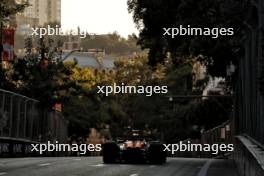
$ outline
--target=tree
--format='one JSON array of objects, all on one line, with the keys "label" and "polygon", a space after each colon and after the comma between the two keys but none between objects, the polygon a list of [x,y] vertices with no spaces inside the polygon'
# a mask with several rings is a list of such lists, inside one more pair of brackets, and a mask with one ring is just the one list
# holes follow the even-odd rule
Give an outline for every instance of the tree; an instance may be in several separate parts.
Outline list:
[{"label": "tree", "polygon": [[[244,21],[246,20],[249,7],[249,0],[230,0],[226,1],[218,0],[200,0],[202,1],[190,0],[181,1],[179,0],[168,0],[164,1],[158,0],[153,1],[137,0],[128,0],[128,6],[129,12],[133,13],[134,20],[141,32],[140,33],[138,43],[144,48],[149,49],[149,64],[153,66],[164,61],[167,52],[171,53],[175,65],[179,65],[189,58],[188,56],[201,56],[200,61],[207,66],[208,72],[211,76],[226,76],[226,66],[232,62],[237,65],[239,59],[243,53],[243,46],[241,41],[242,35],[243,37]],[[163,36],[164,32],[163,28],[168,28],[179,27],[179,25],[190,25],[193,27],[208,27],[206,28],[223,27],[234,28],[235,34],[232,36],[222,36],[216,39],[206,36],[177,36],[173,39],[169,36]]]},{"label": "tree", "polygon": [[128,39],[126,39],[122,37],[116,32],[112,33],[111,33],[104,35],[97,35],[92,38],[87,37],[81,41],[81,47],[86,48],[84,49],[97,48],[104,48],[106,52],[106,54],[117,56],[121,56],[130,55],[134,53],[135,52],[141,52],[140,48],[137,45],[136,47],[136,43],[135,36],[133,35],[129,36]]},{"label": "tree", "polygon": [[16,14],[17,13],[22,11],[28,6],[29,6],[28,2],[22,2],[21,4],[17,4],[9,0],[2,0],[0,3],[0,19],[1,23],[4,19],[4,18],[9,17]]},{"label": "tree", "polygon": [[[158,64],[156,69],[152,69],[152,67],[147,64],[148,60],[147,56],[141,56],[130,60],[122,59],[116,62],[116,71],[115,82],[118,84],[125,83],[125,85],[139,85],[148,86],[167,85],[168,87],[169,93],[165,95],[159,94],[148,97],[142,94],[130,94],[113,95],[125,118],[121,118],[118,123],[113,123],[111,115],[108,122],[112,133],[118,135],[123,133],[115,129],[121,129],[125,130],[128,127],[148,132],[155,136],[160,137],[166,142],[170,143],[186,139],[190,137],[197,138],[200,133],[199,130],[204,129],[208,129],[221,124],[227,120],[231,111],[231,107],[232,102],[228,100],[212,100],[176,98],[172,102],[166,95],[199,95],[202,93],[195,90],[203,90],[205,84],[197,84],[197,89],[193,89],[192,78],[192,63],[183,63],[180,67],[171,64],[171,59],[167,58],[165,65]],[[207,79],[205,76],[205,82]]]},{"label": "tree", "polygon": [[[2,0],[0,3],[0,16],[1,30],[2,30],[4,20],[6,19],[4,18],[12,17],[10,16],[17,14],[15,13],[21,12],[29,5],[27,4],[29,3],[25,2],[21,4],[16,4],[9,1],[11,0]],[[9,89],[11,87],[8,80],[6,79],[7,77],[7,70],[3,69],[2,64],[2,58],[0,58],[0,81],[0,87],[5,89]],[[2,55],[3,47],[1,42],[0,45],[0,56]],[[2,33],[2,31],[0,31],[1,33]],[[2,38],[2,34],[1,35]]]},{"label": "tree", "polygon": [[27,55],[14,61],[12,68],[13,72],[10,76],[9,80],[11,80],[15,88],[15,91],[27,96],[34,98],[40,101],[42,107],[50,110],[54,103],[58,101],[62,101],[68,97],[70,93],[79,92],[79,88],[74,82],[69,79],[72,72],[72,65],[64,65],[60,59],[56,52],[56,46],[52,40],[48,38],[43,38],[39,40],[39,44],[37,48],[37,53],[32,53],[32,44],[31,39],[26,39],[26,45]]},{"label": "tree", "polygon": [[71,68],[72,73],[69,78],[75,85],[79,86],[81,91],[75,94],[70,95],[64,103],[63,113],[68,120],[70,121],[69,125],[70,125],[69,131],[70,135],[75,135],[83,137],[89,133],[90,128],[95,128],[100,129],[105,128],[104,124],[109,123],[111,118],[115,119],[115,112],[118,110],[112,110],[117,106],[114,101],[110,98],[106,98],[97,93],[97,85],[103,84],[107,85],[111,83],[113,79],[110,73],[96,71],[92,68],[86,67],[80,67],[72,62],[68,62],[64,65],[72,65]]}]

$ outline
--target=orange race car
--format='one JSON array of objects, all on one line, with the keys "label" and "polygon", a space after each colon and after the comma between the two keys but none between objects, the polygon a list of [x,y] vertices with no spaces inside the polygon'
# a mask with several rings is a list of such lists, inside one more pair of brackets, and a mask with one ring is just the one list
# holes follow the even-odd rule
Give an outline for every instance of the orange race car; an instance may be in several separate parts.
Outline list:
[{"label": "orange race car", "polygon": [[150,140],[145,137],[140,136],[136,133],[133,133],[133,135],[129,137],[125,137],[125,138],[110,142],[105,143],[103,146],[103,162],[106,163],[140,163],[161,164],[166,163],[166,152],[164,151],[164,147],[162,143],[158,141]]}]

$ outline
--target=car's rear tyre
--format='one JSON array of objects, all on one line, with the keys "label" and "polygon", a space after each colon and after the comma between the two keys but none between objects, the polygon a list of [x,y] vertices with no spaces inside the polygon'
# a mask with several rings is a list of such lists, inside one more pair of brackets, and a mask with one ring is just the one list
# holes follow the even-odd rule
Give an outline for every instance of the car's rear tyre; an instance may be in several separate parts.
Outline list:
[{"label": "car's rear tyre", "polygon": [[164,146],[162,144],[156,143],[154,144],[150,144],[149,148],[148,149],[148,160],[150,164],[161,164],[166,163],[166,152],[164,150]]},{"label": "car's rear tyre", "polygon": [[119,157],[120,149],[118,145],[117,144],[113,142],[108,142],[110,143],[105,143],[103,146],[102,154],[103,158],[103,162],[107,164],[116,163],[118,161]]}]

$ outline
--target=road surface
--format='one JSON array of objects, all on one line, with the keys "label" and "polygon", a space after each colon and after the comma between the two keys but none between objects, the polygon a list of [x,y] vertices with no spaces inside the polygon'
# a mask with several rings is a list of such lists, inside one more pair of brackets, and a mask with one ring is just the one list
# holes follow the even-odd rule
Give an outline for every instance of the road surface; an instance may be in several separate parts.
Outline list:
[{"label": "road surface", "polygon": [[[208,168],[212,160],[200,159],[189,159],[173,158],[169,158],[167,164],[161,165],[140,165],[118,164],[102,164],[102,157],[51,157],[49,158],[0,158],[0,175],[11,176],[206,176]],[[214,171],[218,172],[223,173],[220,168],[216,168]]]}]

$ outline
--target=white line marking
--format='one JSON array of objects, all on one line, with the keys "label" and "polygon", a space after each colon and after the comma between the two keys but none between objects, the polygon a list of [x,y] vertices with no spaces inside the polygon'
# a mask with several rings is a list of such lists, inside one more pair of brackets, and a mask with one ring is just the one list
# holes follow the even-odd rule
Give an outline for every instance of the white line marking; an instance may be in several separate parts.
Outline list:
[{"label": "white line marking", "polygon": [[72,159],[75,161],[81,161],[81,159]]},{"label": "white line marking", "polygon": [[8,173],[5,172],[1,172],[0,175],[6,175]]},{"label": "white line marking", "polygon": [[102,164],[98,164],[96,165],[92,165],[90,166],[97,167],[101,167],[106,165]]},{"label": "white line marking", "polygon": [[206,176],[209,168],[213,160],[211,159],[207,161],[203,166],[197,175],[198,176]]},{"label": "white line marking", "polygon": [[151,165],[148,167],[152,168],[157,167],[155,165]]},{"label": "white line marking", "polygon": [[41,164],[38,164],[38,166],[43,167],[44,166],[48,166],[52,164],[50,163],[45,163]]},{"label": "white line marking", "polygon": [[139,174],[132,174],[129,176],[139,176]]}]

